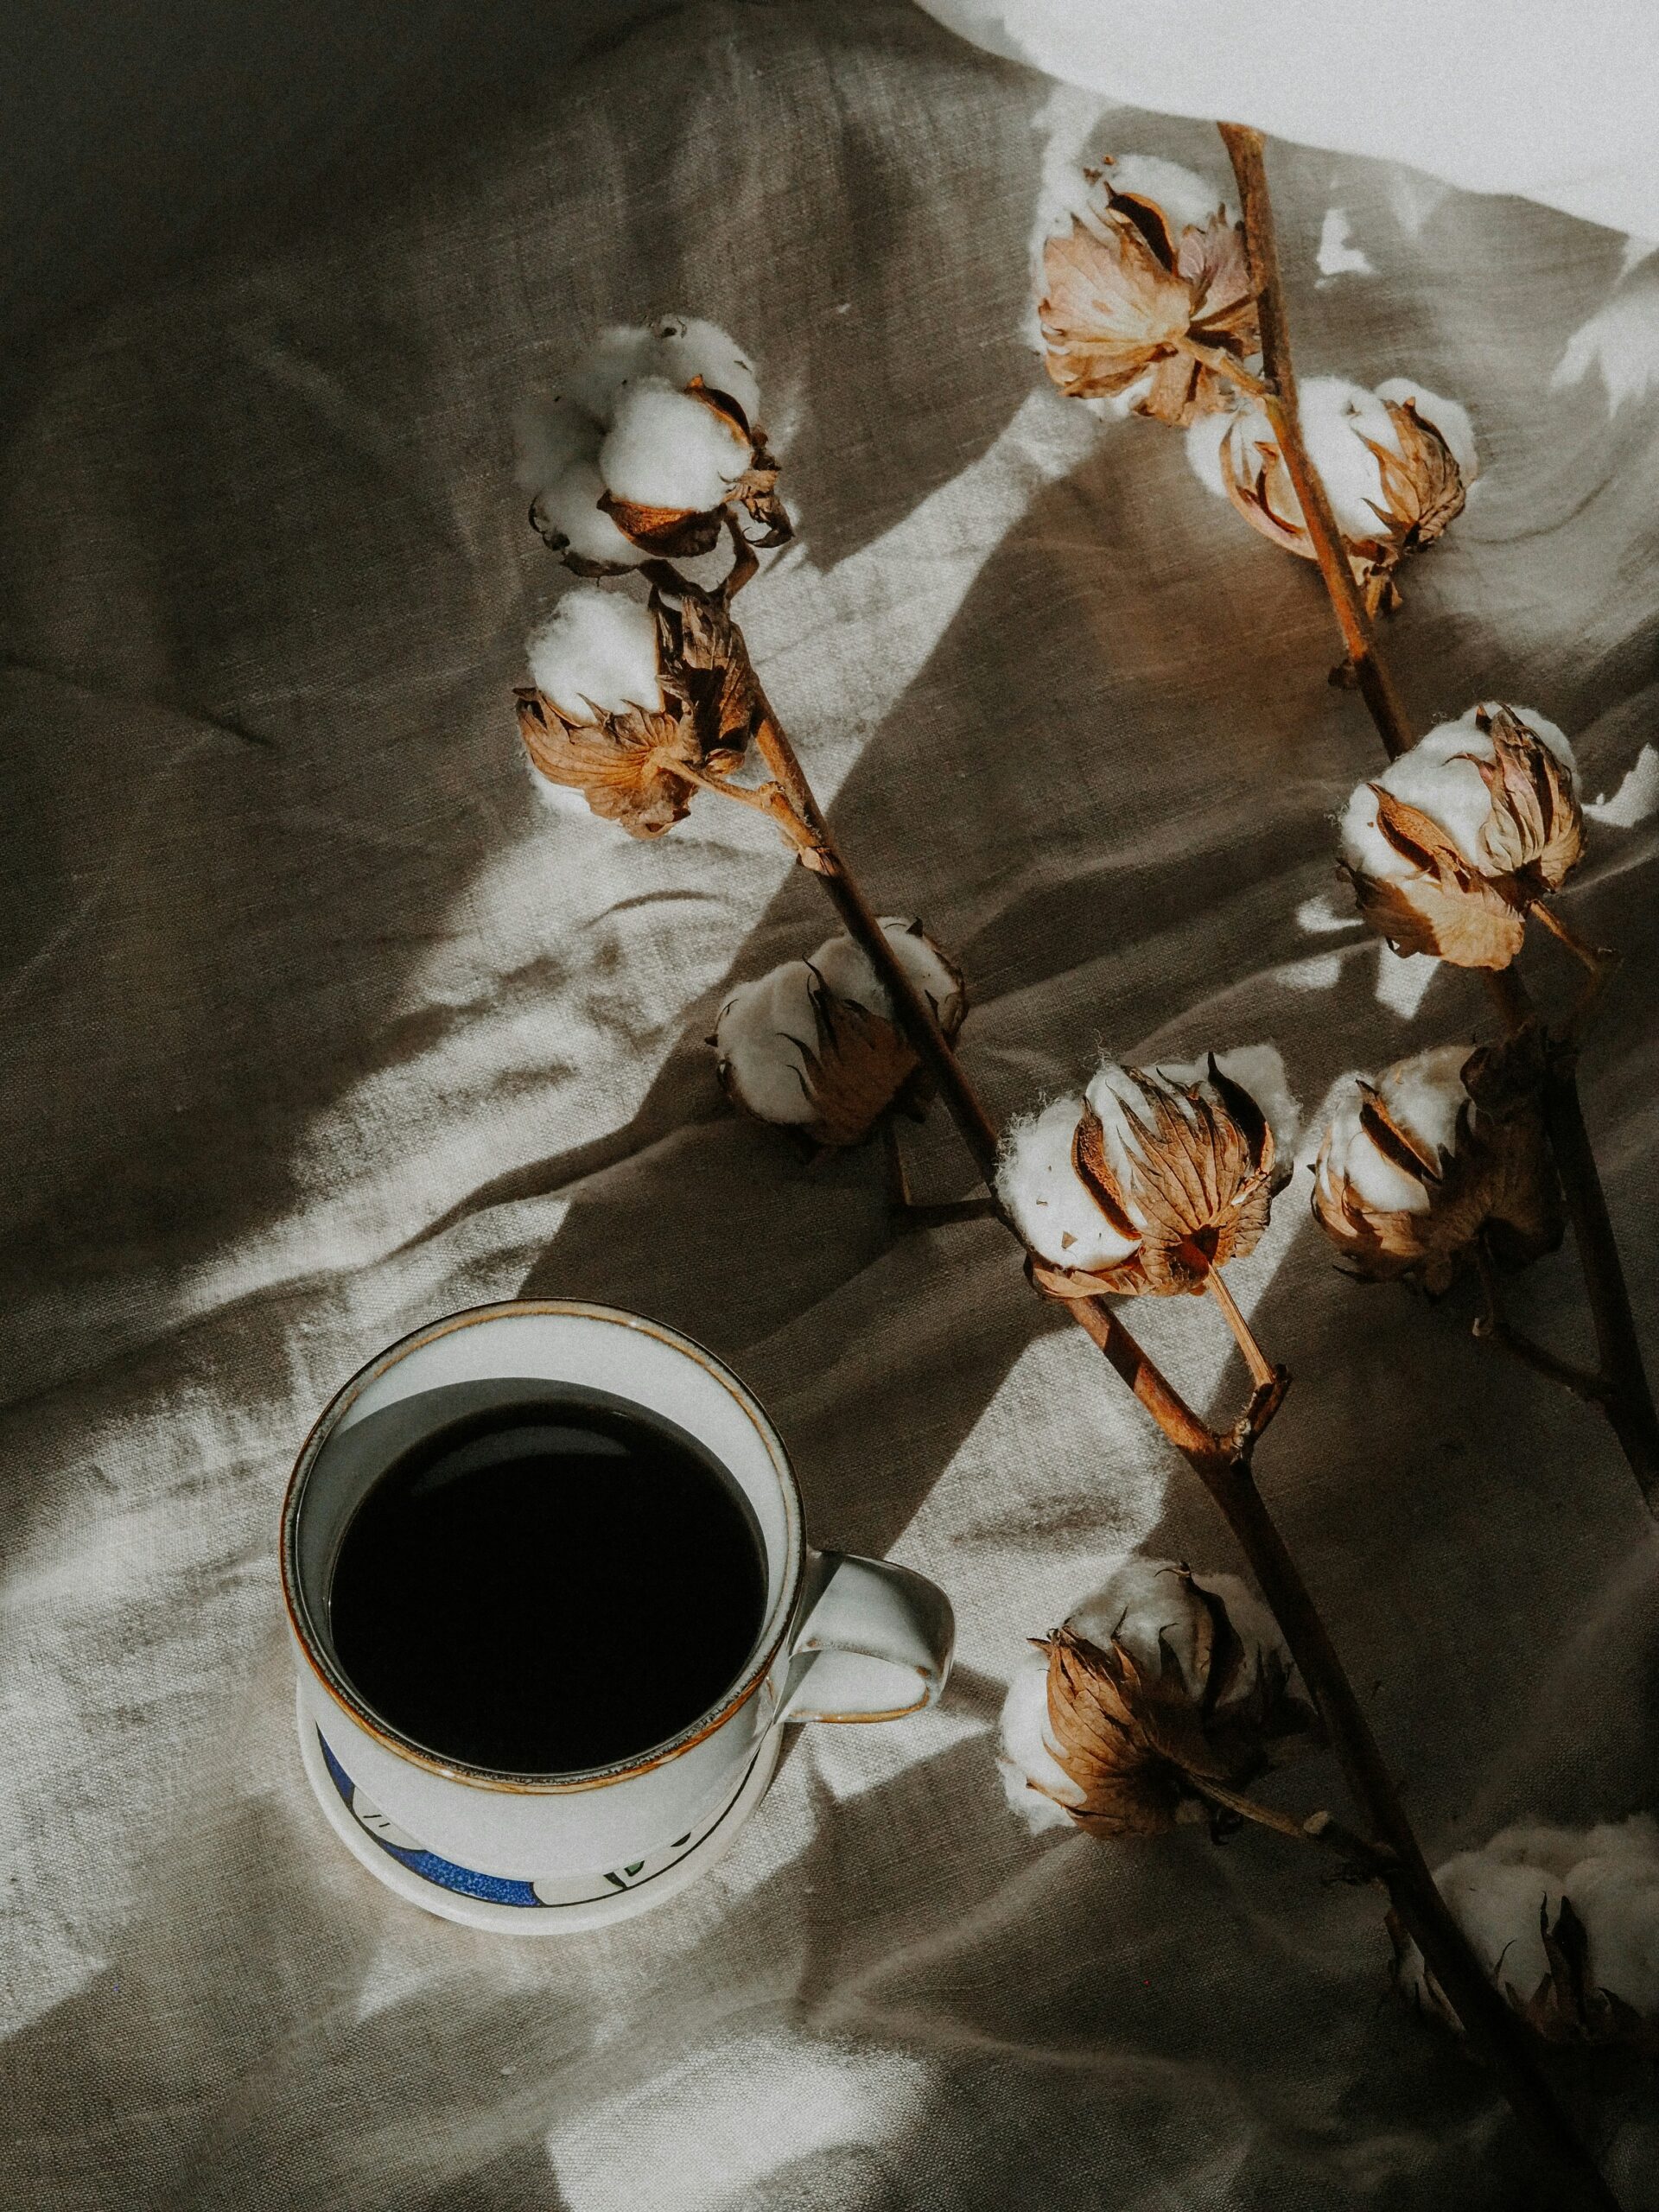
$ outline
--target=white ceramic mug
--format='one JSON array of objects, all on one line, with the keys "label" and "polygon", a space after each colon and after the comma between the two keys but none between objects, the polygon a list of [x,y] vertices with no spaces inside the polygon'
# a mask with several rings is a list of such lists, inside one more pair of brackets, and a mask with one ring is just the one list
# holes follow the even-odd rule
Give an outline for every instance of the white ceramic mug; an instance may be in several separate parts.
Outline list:
[{"label": "white ceramic mug", "polygon": [[[806,1543],[799,1491],[782,1442],[756,1400],[715,1357],[677,1332],[633,1314],[578,1301],[512,1302],[460,1313],[415,1332],[360,1370],[329,1403],[301,1452],[285,1499],[281,1536],[283,1592],[300,1663],[300,1704],[330,1780],[361,1827],[404,1865],[463,1894],[512,1904],[576,1904],[653,1878],[699,1848],[746,1789],[759,1797],[785,1720],[885,1720],[918,1711],[938,1698],[949,1669],[954,1620],[945,1595],[925,1578],[888,1563],[812,1550]],[[604,1392],[677,1422],[715,1456],[747,1498],[764,1550],[765,1618],[747,1662],[714,1707],[664,1745],[602,1770],[537,1777],[499,1774],[426,1751],[370,1707],[338,1664],[329,1625],[328,1587],[340,1544],[356,1506],[391,1460],[448,1418],[463,1390],[469,1406],[532,1395],[549,1382]]]}]

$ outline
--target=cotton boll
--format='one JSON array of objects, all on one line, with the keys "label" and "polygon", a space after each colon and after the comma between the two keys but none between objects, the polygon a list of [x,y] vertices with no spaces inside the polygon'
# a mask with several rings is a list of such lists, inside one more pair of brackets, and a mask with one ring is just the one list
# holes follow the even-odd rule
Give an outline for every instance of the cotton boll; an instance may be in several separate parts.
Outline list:
[{"label": "cotton boll", "polygon": [[683,387],[700,376],[707,387],[735,401],[752,427],[758,420],[760,394],[753,366],[729,335],[711,322],[697,318],[676,315],[665,318],[656,328],[655,363],[658,372],[672,384]]},{"label": "cotton boll", "polygon": [[606,329],[564,378],[564,396],[602,427],[609,424],[620,391],[631,381],[655,370],[659,346],[653,332],[645,327],[613,326]]},{"label": "cotton boll", "polygon": [[1385,509],[1380,465],[1363,441],[1395,448],[1395,429],[1381,399],[1360,385],[1338,378],[1314,377],[1300,386],[1300,417],[1308,454],[1325,483],[1338,524],[1346,537],[1362,540],[1374,536],[1379,526],[1379,509]]},{"label": "cotton boll", "polygon": [[[863,950],[840,931],[820,944],[808,958],[786,961],[755,981],[737,986],[719,1013],[715,1039],[728,1089],[749,1112],[769,1122],[802,1128],[820,1119],[823,1103],[806,1079],[808,1053],[818,1049],[820,1024],[812,998],[815,987],[889,1021],[893,1014],[889,995]],[[903,967],[932,1001],[948,1033],[960,1016],[960,981],[941,954],[905,917],[883,918],[880,925]]]},{"label": "cotton boll", "polygon": [[528,650],[531,672],[543,695],[572,721],[586,720],[593,709],[615,714],[633,707],[660,712],[664,705],[658,679],[657,621],[649,607],[620,593],[608,593],[589,585],[569,591],[531,635]]},{"label": "cotton boll", "polygon": [[1530,1996],[1548,1970],[1540,1926],[1541,1909],[1548,1905],[1552,1923],[1560,1907],[1562,1888],[1541,1866],[1497,1862],[1478,1850],[1458,1856],[1436,1871],[1436,1884],[1481,1961],[1500,1985],[1507,1983],[1523,1999]]},{"label": "cotton boll", "polygon": [[1605,1855],[1587,1855],[1567,1871],[1561,1886],[1588,1932],[1591,1970],[1597,1982],[1646,2017],[1659,2015],[1659,1857],[1642,1858],[1627,1851]]},{"label": "cotton boll", "polygon": [[811,1000],[812,969],[805,960],[787,961],[757,980],[739,985],[721,1007],[714,1041],[728,1082],[750,1112],[763,1120],[787,1126],[802,1126],[814,1120],[816,1109],[804,1078],[804,1056],[817,1034],[817,1023]]},{"label": "cotton boll", "polygon": [[1033,1833],[1073,1826],[1064,1806],[1082,1801],[1083,1793],[1056,1759],[1049,1733],[1046,1662],[1039,1654],[1031,1650],[1018,1663],[1003,1704],[999,1726],[997,1758],[999,1772],[1009,1805]]},{"label": "cotton boll", "polygon": [[[1377,776],[1356,788],[1341,817],[1339,836],[1343,858],[1355,873],[1378,880],[1407,880],[1418,872],[1413,861],[1385,839],[1377,823],[1376,784],[1439,823],[1471,865],[1484,865],[1482,834],[1491,810],[1491,797],[1478,763],[1495,757],[1491,736],[1479,727],[1479,716],[1488,707],[1476,707],[1457,721],[1439,725]],[[1572,746],[1560,728],[1528,708],[1510,709],[1570,772],[1575,793],[1579,779]]]},{"label": "cotton boll", "polygon": [[1118,157],[1105,171],[1105,181],[1114,193],[1154,202],[1160,207],[1178,237],[1185,227],[1204,227],[1216,213],[1225,207],[1229,221],[1237,219],[1219,185],[1190,169],[1158,156],[1132,154]]},{"label": "cotton boll", "polygon": [[1365,1206],[1384,1212],[1427,1211],[1431,1200],[1424,1185],[1393,1165],[1373,1146],[1361,1122],[1363,1102],[1357,1088],[1348,1090],[1332,1118],[1319,1171],[1321,1196],[1334,1205],[1341,1180],[1347,1183]]},{"label": "cotton boll", "polygon": [[[1509,1986],[1523,2000],[1530,1998],[1549,1972],[1540,1927],[1540,1910],[1547,1904],[1553,1929],[1566,1899],[1585,1929],[1592,1980],[1646,2019],[1659,2017],[1659,1830],[1651,1816],[1642,1815],[1581,1832],[1541,1823],[1517,1823],[1436,1870],[1436,1882],[1478,1954],[1500,1984]],[[1413,1948],[1403,1965],[1406,1986],[1423,1988],[1422,1961]]]},{"label": "cotton boll", "polygon": [[611,427],[600,450],[599,470],[614,497],[639,505],[701,512],[720,506],[749,464],[752,450],[734,425],[705,402],[655,377],[639,380],[618,394]]},{"label": "cotton boll", "polygon": [[[1198,1658],[1200,1635],[1207,1632],[1207,1614],[1201,1600],[1186,1584],[1176,1561],[1131,1554],[1109,1573],[1098,1588],[1071,1610],[1065,1624],[1103,1649],[1120,1642],[1144,1670],[1156,1672],[1160,1662],[1160,1640],[1174,1656],[1190,1687],[1200,1688],[1203,1671]],[[1245,1656],[1236,1694],[1247,1695],[1254,1681],[1257,1656],[1276,1653],[1288,1671],[1289,1658],[1269,1611],[1237,1576],[1209,1573],[1197,1578],[1200,1588],[1220,1599],[1244,1646]]]},{"label": "cotton boll", "polygon": [[1402,404],[1414,403],[1419,419],[1433,425],[1452,452],[1466,486],[1478,477],[1479,463],[1471,421],[1465,409],[1459,403],[1438,396],[1409,378],[1396,378],[1385,380],[1376,388],[1376,396],[1382,401]]},{"label": "cotton boll", "polygon": [[[891,997],[861,949],[842,931],[827,939],[809,957],[832,992],[889,1020],[893,1016]],[[899,962],[918,988],[931,1000],[937,1013],[944,1014],[960,994],[959,980],[936,947],[906,917],[881,917],[880,925]]]},{"label": "cotton boll", "polygon": [[[1453,1045],[1433,1048],[1386,1069],[1375,1083],[1390,1116],[1433,1154],[1455,1150],[1460,1114],[1468,1099],[1461,1071],[1469,1057],[1467,1046]],[[1357,1086],[1348,1090],[1333,1116],[1320,1166],[1320,1184],[1328,1195],[1337,1177],[1344,1178],[1361,1204],[1379,1212],[1427,1212],[1433,1202],[1430,1186],[1395,1165],[1374,1143],[1362,1123],[1363,1100]]]},{"label": "cotton boll", "polygon": [[534,520],[545,537],[563,537],[574,556],[596,564],[633,567],[641,564],[649,556],[624,535],[609,515],[598,504],[607,488],[594,462],[582,461],[571,463],[551,486],[542,490],[535,504]]},{"label": "cotton boll", "polygon": [[1084,1102],[1071,1098],[1056,1100],[1039,1115],[1011,1125],[1005,1138],[997,1180],[998,1192],[1029,1248],[1056,1266],[1093,1269],[1109,1267],[1132,1255],[1137,1245],[1116,1233],[1074,1170],[1071,1147]]}]

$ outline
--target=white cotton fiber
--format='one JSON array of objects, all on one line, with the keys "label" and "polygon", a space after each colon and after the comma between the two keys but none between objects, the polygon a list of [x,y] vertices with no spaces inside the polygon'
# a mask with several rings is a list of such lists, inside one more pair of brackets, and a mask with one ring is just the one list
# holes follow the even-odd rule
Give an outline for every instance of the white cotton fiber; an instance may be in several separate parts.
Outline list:
[{"label": "white cotton fiber", "polygon": [[585,720],[592,709],[617,714],[632,706],[659,712],[664,703],[658,680],[657,621],[647,606],[620,592],[607,593],[593,585],[570,590],[531,634],[527,646],[531,672],[540,690],[571,721]]},{"label": "white cotton fiber", "polygon": [[1080,1802],[1084,1793],[1065,1771],[1054,1754],[1048,1729],[1047,1666],[1044,1655],[1029,1648],[1017,1662],[1001,1713],[996,1762],[1008,1804],[1033,1833],[1073,1826],[1064,1805]]},{"label": "white cotton fiber", "polygon": [[[1478,727],[1479,714],[1496,710],[1497,702],[1471,709],[1457,721],[1439,725],[1375,778],[1356,787],[1339,821],[1342,857],[1355,872],[1377,880],[1408,880],[1418,873],[1413,862],[1388,842],[1377,827],[1375,783],[1440,823],[1465,858],[1478,868],[1484,862],[1480,837],[1491,810],[1491,797],[1477,762],[1494,758],[1491,736]],[[1579,780],[1572,747],[1563,731],[1530,709],[1513,706],[1510,709],[1572,772],[1575,791]]]},{"label": "white cotton fiber", "polygon": [[565,377],[563,386],[564,396],[602,428],[610,423],[619,393],[628,382],[657,371],[658,346],[652,330],[642,326],[613,326],[607,328]]},{"label": "white cotton fiber", "polygon": [[[1250,1095],[1268,1121],[1278,1154],[1287,1159],[1294,1150],[1301,1124],[1301,1107],[1291,1091],[1282,1057],[1275,1046],[1266,1042],[1223,1050],[1213,1056],[1221,1072]],[[1186,1062],[1158,1061],[1154,1071],[1173,1082],[1191,1086],[1205,1079],[1210,1071],[1207,1057]]]},{"label": "white cotton fiber", "polygon": [[613,422],[600,449],[599,467],[607,486],[618,498],[638,505],[702,512],[721,505],[750,462],[750,446],[731,423],[705,402],[655,377],[635,382],[618,394]]},{"label": "white cotton fiber", "polygon": [[1217,210],[1226,207],[1229,220],[1236,219],[1235,212],[1227,203],[1226,195],[1218,184],[1183,166],[1154,156],[1132,154],[1118,157],[1105,171],[1105,181],[1115,193],[1154,202],[1162,209],[1176,234],[1177,244],[1183,227],[1204,227]]},{"label": "white cotton fiber", "polygon": [[[804,1080],[804,1052],[817,1044],[817,1027],[811,995],[814,974],[835,996],[891,1019],[892,1001],[863,951],[842,932],[822,943],[807,958],[786,961],[756,980],[737,986],[721,1009],[715,1029],[716,1050],[739,1096],[752,1112],[769,1122],[791,1125],[810,1122],[815,1112]],[[959,987],[942,957],[906,918],[886,917],[880,925],[900,962],[943,1018],[950,1013]]]},{"label": "white cotton fiber", "polygon": [[524,492],[537,495],[553,485],[572,462],[595,460],[602,433],[593,419],[567,397],[556,395],[524,401],[515,416],[517,460],[515,480]]},{"label": "white cotton fiber", "polygon": [[709,321],[677,315],[664,318],[656,327],[655,362],[658,374],[682,388],[700,376],[708,388],[735,400],[752,428],[758,419],[760,394],[753,365],[728,334]]},{"label": "white cotton fiber", "polygon": [[607,489],[594,462],[576,461],[537,496],[533,511],[536,525],[546,535],[557,533],[566,540],[571,551],[584,560],[620,566],[638,566],[649,556],[622,533],[608,513],[598,505]]},{"label": "white cotton fiber", "polygon": [[[1394,1064],[1374,1082],[1392,1118],[1428,1149],[1430,1156],[1455,1151],[1460,1113],[1468,1098],[1460,1073],[1470,1055],[1466,1045],[1449,1045],[1433,1048]],[[1321,1189],[1328,1194],[1334,1177],[1344,1176],[1363,1204],[1376,1211],[1427,1211],[1431,1195],[1422,1181],[1395,1166],[1377,1148],[1362,1126],[1363,1100],[1356,1082],[1347,1087],[1332,1119],[1320,1173]]]},{"label": "white cotton fiber", "polygon": [[[1548,1971],[1540,1929],[1540,1906],[1547,1902],[1553,1928],[1564,1897],[1570,1901],[1586,1933],[1590,1973],[1595,1983],[1649,2019],[1659,2015],[1659,1827],[1649,1815],[1637,1815],[1579,1832],[1532,1822],[1500,1832],[1480,1849],[1460,1854],[1436,1871],[1436,1880],[1462,1928],[1495,1979],[1529,1999]],[[1408,1986],[1421,1986],[1421,1961],[1414,1950],[1402,1975]]]},{"label": "white cotton fiber", "polygon": [[[1160,1662],[1160,1637],[1179,1665],[1190,1688],[1199,1690],[1198,1652],[1207,1611],[1172,1560],[1129,1554],[1067,1616],[1067,1625],[1103,1649],[1118,1640],[1141,1667],[1155,1670]],[[1196,1578],[1202,1588],[1222,1599],[1244,1647],[1245,1658],[1234,1694],[1245,1697],[1252,1688],[1257,1659],[1265,1652],[1279,1653],[1288,1669],[1289,1661],[1272,1617],[1262,1601],[1236,1575],[1206,1573]]]},{"label": "white cotton fiber", "polygon": [[1229,497],[1222,469],[1221,448],[1230,436],[1234,440],[1232,454],[1235,475],[1242,484],[1252,480],[1255,467],[1254,441],[1258,438],[1272,442],[1265,417],[1258,408],[1250,405],[1232,411],[1198,416],[1185,433],[1185,448],[1188,465],[1196,479],[1214,496],[1224,499]]},{"label": "white cotton fiber", "polygon": [[[865,953],[843,932],[825,940],[809,957],[830,989],[839,996],[890,1019],[893,1012],[888,991],[877,977]],[[880,923],[901,965],[931,1002],[937,1015],[946,1018],[959,992],[957,979],[939,952],[907,917],[882,917]]]},{"label": "white cotton fiber", "polygon": [[1395,448],[1394,427],[1380,398],[1362,386],[1338,378],[1315,376],[1300,386],[1300,416],[1308,455],[1324,480],[1339,528],[1350,538],[1363,539],[1374,535],[1380,525],[1378,510],[1385,506],[1379,462],[1363,441]]},{"label": "white cotton fiber", "polygon": [[[1160,1637],[1192,1689],[1198,1688],[1197,1654],[1206,1609],[1172,1560],[1130,1555],[1068,1612],[1065,1625],[1103,1649],[1117,1640],[1145,1669],[1161,1665]],[[1071,1825],[1063,1806],[1079,1802],[1083,1794],[1056,1758],[1048,1723],[1046,1656],[1033,1648],[1017,1660],[1000,1718],[997,1758],[1005,1793],[1011,1806],[1033,1831]],[[1262,1656],[1276,1653],[1288,1671],[1290,1662],[1271,1615],[1255,1593],[1232,1574],[1204,1573],[1200,1586],[1222,1599],[1245,1650],[1234,1694],[1249,1696]]]},{"label": "white cotton fiber", "polygon": [[787,1126],[803,1124],[813,1120],[815,1109],[805,1083],[805,1054],[816,1043],[817,1027],[811,1000],[812,975],[806,961],[786,961],[761,977],[737,986],[721,1007],[716,1022],[715,1044],[728,1079],[748,1110],[766,1121]]},{"label": "white cotton fiber", "polygon": [[1030,1249],[1053,1265],[1094,1269],[1110,1267],[1135,1251],[1139,1240],[1126,1240],[1114,1230],[1073,1168],[1071,1149],[1084,1102],[1074,1097],[1057,1100],[1035,1116],[1012,1124],[1005,1135],[997,1180],[997,1192]]},{"label": "white cotton fiber", "polygon": [[[1479,475],[1478,455],[1471,418],[1461,404],[1434,393],[1409,378],[1395,378],[1385,380],[1375,389],[1377,398],[1399,404],[1414,403],[1420,419],[1433,425],[1452,452],[1466,487]],[[1397,448],[1397,441],[1392,438],[1388,442]]]}]

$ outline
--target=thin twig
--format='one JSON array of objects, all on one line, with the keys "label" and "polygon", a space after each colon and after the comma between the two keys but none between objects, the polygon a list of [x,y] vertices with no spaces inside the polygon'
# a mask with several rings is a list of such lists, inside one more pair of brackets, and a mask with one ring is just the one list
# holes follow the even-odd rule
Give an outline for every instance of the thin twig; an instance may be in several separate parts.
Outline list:
[{"label": "thin twig", "polygon": [[1267,384],[1225,349],[1180,334],[1171,340],[1173,349],[1227,379],[1243,394],[1254,399],[1265,399],[1268,391]]},{"label": "thin twig", "polygon": [[1589,1402],[1599,1405],[1605,1399],[1607,1386],[1605,1378],[1563,1359],[1512,1325],[1503,1313],[1494,1263],[1483,1241],[1474,1247],[1477,1267],[1483,1289],[1484,1310],[1473,1325],[1473,1334],[1498,1343],[1521,1362]]},{"label": "thin twig", "polygon": [[1281,1812],[1242,1792],[1236,1791],[1208,1779],[1192,1777],[1192,1785],[1203,1797],[1243,1820],[1297,1841],[1307,1842],[1338,1853],[1351,1869],[1369,1879],[1383,1880],[1393,1869],[1393,1857],[1323,1810],[1304,1819]]},{"label": "thin twig", "polygon": [[[1576,1245],[1597,1341],[1598,1367],[1607,1382],[1599,1401],[1650,1511],[1659,1517],[1659,1414],[1648,1379],[1628,1287],[1597,1163],[1586,1129],[1576,1075],[1576,1042],[1594,992],[1587,992],[1548,1059],[1540,1101]],[[1412,732],[1349,567],[1322,483],[1306,451],[1296,404],[1296,384],[1261,133],[1225,123],[1219,126],[1238,184],[1253,283],[1257,289],[1264,374],[1273,391],[1263,402],[1302,507],[1327,593],[1368,708],[1387,752],[1395,759],[1413,744]],[[1490,995],[1511,1035],[1533,1014],[1527,986],[1513,965],[1484,976]]]},{"label": "thin twig", "polygon": [[1205,1273],[1205,1288],[1220,1308],[1246,1362],[1253,1382],[1260,1389],[1272,1384],[1276,1371],[1260,1346],[1246,1319],[1224,1281],[1220,1269],[1211,1267]]}]

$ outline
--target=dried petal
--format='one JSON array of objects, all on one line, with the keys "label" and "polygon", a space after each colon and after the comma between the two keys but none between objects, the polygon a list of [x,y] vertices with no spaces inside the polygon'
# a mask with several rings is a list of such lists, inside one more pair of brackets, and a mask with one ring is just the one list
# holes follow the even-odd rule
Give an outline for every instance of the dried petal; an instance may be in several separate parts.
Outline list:
[{"label": "dried petal", "polygon": [[1351,546],[1371,612],[1398,603],[1394,572],[1409,553],[1433,543],[1464,509],[1467,493],[1462,473],[1447,442],[1433,423],[1418,416],[1415,400],[1384,402],[1395,434],[1395,446],[1368,439],[1363,441],[1378,461],[1383,498],[1376,507],[1381,527],[1376,538]]},{"label": "dried petal", "polygon": [[1489,761],[1472,755],[1491,797],[1491,810],[1482,833],[1481,845],[1494,874],[1507,876],[1516,883],[1516,897],[1558,889],[1584,851],[1583,818],[1572,773],[1558,754],[1508,707],[1499,706],[1479,713],[1478,723],[1491,740],[1493,758]]},{"label": "dried petal", "polygon": [[613,820],[636,837],[658,836],[688,812],[695,785],[674,772],[677,760],[697,765],[694,734],[671,712],[653,714],[632,708],[623,714],[601,714],[589,723],[572,723],[537,690],[519,690],[515,695],[520,735],[534,768],[554,782],[581,790],[594,814]]},{"label": "dried petal", "polygon": [[1468,861],[1452,839],[1428,815],[1401,800],[1379,783],[1370,785],[1376,798],[1376,826],[1386,842],[1415,872],[1404,877],[1374,877],[1346,868],[1361,918],[1401,954],[1427,953],[1464,967],[1492,969],[1505,968],[1519,951],[1524,938],[1525,916],[1505,890]]},{"label": "dried petal", "polygon": [[1244,359],[1257,349],[1260,336],[1241,227],[1218,209],[1205,225],[1176,231],[1161,207],[1147,197],[1116,193],[1106,177],[1102,206],[1047,241],[1043,254],[1044,296],[1038,308],[1049,375],[1067,396],[1090,397],[1117,394],[1150,377],[1147,391],[1135,402],[1137,411],[1179,426],[1229,405],[1232,386],[1187,350],[1194,342]]}]

